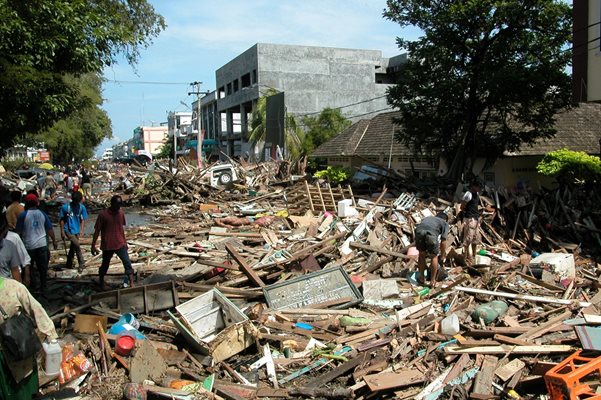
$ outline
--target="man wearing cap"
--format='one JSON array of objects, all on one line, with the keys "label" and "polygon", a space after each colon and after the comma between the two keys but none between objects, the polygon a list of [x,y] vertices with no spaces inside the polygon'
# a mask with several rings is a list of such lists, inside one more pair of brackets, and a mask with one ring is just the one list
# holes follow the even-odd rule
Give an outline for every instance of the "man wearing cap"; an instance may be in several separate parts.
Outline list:
[{"label": "man wearing cap", "polygon": [[430,216],[423,219],[415,228],[415,239],[416,247],[419,251],[418,262],[418,275],[417,279],[420,284],[425,284],[424,273],[426,266],[426,258],[431,256],[431,263],[429,273],[432,288],[436,286],[436,280],[438,275],[439,261],[444,262],[444,258],[446,250],[446,242],[449,232],[448,217],[443,211],[434,216]]},{"label": "man wearing cap", "polygon": [[[479,207],[480,203],[479,191],[481,190],[481,183],[477,180],[473,180],[470,185],[469,189],[462,198],[461,207],[463,214],[463,249],[465,258],[469,263],[475,256],[477,251],[477,247],[481,242],[481,236],[479,228],[479,221],[480,215],[478,207]],[[470,255],[470,246],[472,251]]]},{"label": "man wearing cap", "polygon": [[38,209],[39,202],[38,198],[35,194],[31,193],[25,197],[25,211],[18,216],[16,230],[21,236],[31,259],[32,265],[32,293],[38,292],[45,296],[46,292],[47,273],[49,262],[48,237],[52,238],[54,249],[57,249],[57,244],[51,221],[46,213]]},{"label": "man wearing cap", "polygon": [[112,256],[116,254],[122,261],[130,286],[134,286],[134,273],[131,262],[128,255],[128,248],[124,232],[125,218],[124,212],[121,208],[122,204],[122,198],[118,195],[114,195],[111,199],[109,208],[100,212],[96,221],[92,242],[91,250],[94,255],[98,253],[96,245],[99,234],[101,238],[102,262],[99,271],[99,283],[102,290],[111,290],[112,288],[105,283],[104,279],[109,267]]}]

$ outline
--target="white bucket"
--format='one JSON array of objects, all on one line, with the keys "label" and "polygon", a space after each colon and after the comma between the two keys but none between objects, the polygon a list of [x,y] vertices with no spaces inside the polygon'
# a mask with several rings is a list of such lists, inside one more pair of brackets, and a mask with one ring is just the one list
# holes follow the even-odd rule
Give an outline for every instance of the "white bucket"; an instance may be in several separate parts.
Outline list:
[{"label": "white bucket", "polygon": [[45,374],[48,376],[54,376],[59,374],[62,358],[62,350],[60,345],[56,339],[53,339],[50,343],[46,342],[43,343],[43,347],[45,355]]},{"label": "white bucket", "polygon": [[453,336],[459,333],[460,329],[459,320],[456,314],[454,313],[444,318],[441,322],[441,333],[446,335]]}]

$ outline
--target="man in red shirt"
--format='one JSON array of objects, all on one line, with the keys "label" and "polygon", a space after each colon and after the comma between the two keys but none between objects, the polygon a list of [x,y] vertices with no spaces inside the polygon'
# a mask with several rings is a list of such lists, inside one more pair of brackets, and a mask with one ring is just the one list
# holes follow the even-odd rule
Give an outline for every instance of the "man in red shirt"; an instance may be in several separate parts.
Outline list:
[{"label": "man in red shirt", "polygon": [[112,288],[105,283],[104,279],[109,267],[112,256],[116,254],[121,260],[125,269],[125,273],[129,280],[129,285],[133,287],[134,283],[134,273],[131,262],[128,255],[128,248],[124,233],[125,215],[121,208],[122,204],[122,198],[118,195],[114,195],[111,199],[109,208],[100,212],[96,220],[91,249],[93,255],[98,254],[96,247],[97,240],[100,233],[101,239],[102,261],[99,271],[99,282],[102,290],[111,290]]}]

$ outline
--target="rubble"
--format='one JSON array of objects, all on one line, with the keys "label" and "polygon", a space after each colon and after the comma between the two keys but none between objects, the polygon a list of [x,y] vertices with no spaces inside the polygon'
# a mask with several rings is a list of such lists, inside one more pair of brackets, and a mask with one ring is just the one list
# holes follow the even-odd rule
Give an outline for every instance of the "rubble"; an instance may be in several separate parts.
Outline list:
[{"label": "rubble", "polygon": [[[54,268],[50,282],[61,307],[48,310],[66,342],[77,346],[90,365],[80,369],[63,353],[63,365],[71,367],[71,377],[57,386],[57,378],[41,378],[46,393],[73,387],[82,398],[145,398],[146,394],[182,399],[203,398],[220,399],[310,397],[322,398],[477,399],[506,397],[563,399],[570,385],[587,394],[598,395],[601,384],[585,377],[600,366],[601,271],[594,257],[598,254],[599,237],[593,214],[580,207],[584,197],[561,188],[539,194],[493,190],[481,196],[485,213],[480,227],[484,242],[474,264],[466,263],[460,240],[461,224],[451,188],[389,194],[385,187],[377,198],[359,198],[350,188],[298,179],[276,163],[244,164],[232,163],[240,180],[216,187],[201,177],[205,173],[185,164],[172,167],[156,163],[147,169],[139,166],[129,168],[135,187],[127,201],[139,204],[149,223],[127,229],[130,257],[137,274],[136,286],[97,293],[94,286],[101,259],[88,253],[90,237],[81,238],[87,267],[82,271]],[[424,218],[443,210],[450,215],[451,232],[447,238],[446,277],[434,289],[416,281],[417,258],[414,243],[414,227]],[[123,273],[119,260],[113,260],[107,276],[117,288]],[[118,341],[127,331],[135,343],[131,353],[121,351]],[[561,362],[581,355],[583,366],[571,366],[573,374],[567,376]],[[105,192],[88,200],[98,207],[108,201],[113,192]],[[62,249],[53,252],[51,265],[60,266],[65,254]],[[117,333],[110,330],[125,323],[133,327]]]}]

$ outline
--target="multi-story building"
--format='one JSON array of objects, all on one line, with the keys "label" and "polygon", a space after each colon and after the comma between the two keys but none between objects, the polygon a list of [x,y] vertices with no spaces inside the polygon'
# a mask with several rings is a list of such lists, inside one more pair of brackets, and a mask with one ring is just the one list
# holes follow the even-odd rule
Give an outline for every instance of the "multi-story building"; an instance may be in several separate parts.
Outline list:
[{"label": "multi-story building", "polygon": [[175,149],[178,156],[185,154],[186,147],[186,143],[188,140],[188,136],[191,132],[193,112],[169,112],[167,124],[168,128],[168,140],[173,141],[175,136]]},{"label": "multi-story building", "polygon": [[572,57],[572,80],[574,101],[579,102],[601,102],[601,1],[597,0],[578,0],[573,2],[573,34]]},{"label": "multi-story building", "polygon": [[214,120],[218,125],[218,137],[222,151],[232,156],[253,152],[248,142],[249,118],[256,101],[269,87],[283,93],[286,113],[300,117],[310,114],[317,114],[325,108],[340,108],[345,115],[352,120],[368,117],[389,110],[385,96],[386,90],[394,81],[398,68],[406,59],[405,55],[385,59],[380,50],[365,50],[257,43],[216,71],[216,115]]},{"label": "multi-story building", "polygon": [[142,150],[149,154],[157,154],[167,139],[168,131],[168,126],[163,124],[159,126],[142,126],[134,129],[133,141],[133,145],[130,146],[130,151],[133,150],[135,155]]}]

